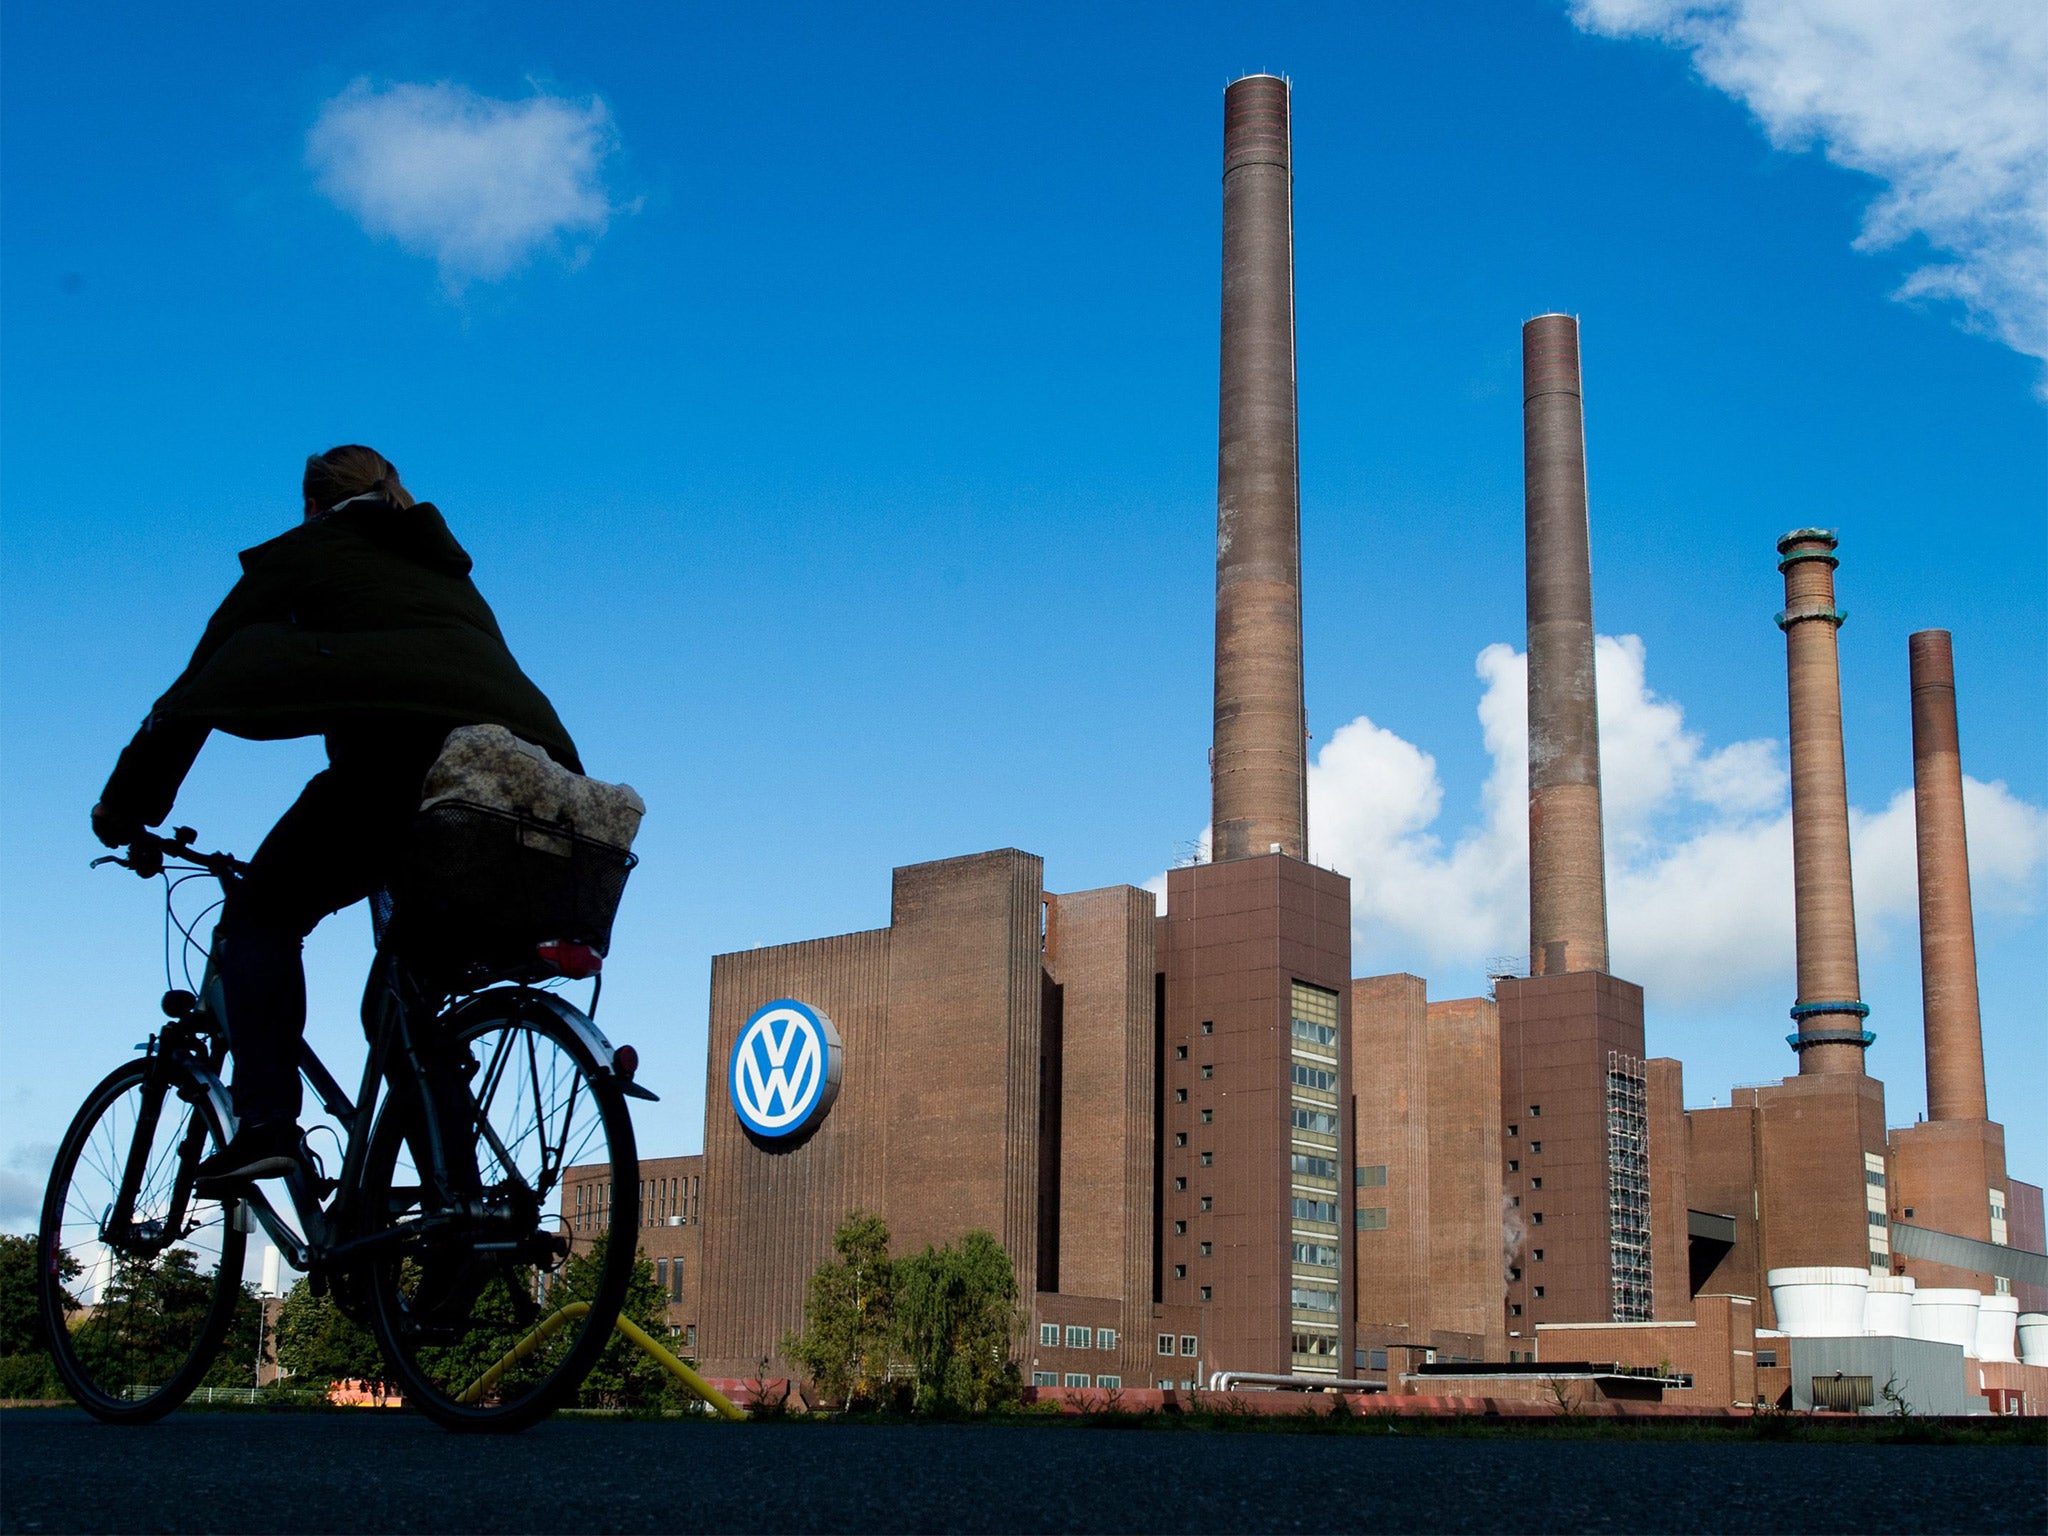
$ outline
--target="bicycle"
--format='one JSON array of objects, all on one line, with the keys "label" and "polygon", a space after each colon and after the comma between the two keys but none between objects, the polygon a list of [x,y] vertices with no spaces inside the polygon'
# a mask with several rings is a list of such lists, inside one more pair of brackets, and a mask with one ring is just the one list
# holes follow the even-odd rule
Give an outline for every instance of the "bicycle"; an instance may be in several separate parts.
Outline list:
[{"label": "bicycle", "polygon": [[[637,1255],[638,1161],[626,1099],[657,1097],[634,1082],[637,1053],[610,1044],[588,1015],[545,987],[559,978],[600,979],[601,955],[584,944],[545,943],[527,964],[451,976],[408,961],[403,910],[373,901],[378,945],[361,1008],[369,1048],[353,1102],[308,1045],[301,1076],[343,1131],[339,1171],[331,1179],[303,1137],[298,1170],[283,1179],[290,1219],[254,1184],[221,1198],[196,1187],[196,1165],[234,1133],[236,1116],[220,1075],[227,1054],[215,938],[199,984],[191,986],[190,958],[201,949],[174,901],[180,885],[210,876],[225,888],[247,868],[228,854],[199,852],[190,828],[168,839],[145,833],[122,854],[94,860],[165,878],[167,974],[172,928],[184,936],[187,986],[164,993],[162,1025],[89,1093],[60,1145],[45,1198],[39,1234],[38,1297],[58,1373],[93,1416],[112,1423],[149,1423],[174,1409],[200,1384],[248,1291],[242,1279],[248,1234],[258,1228],[354,1321],[368,1325],[405,1401],[451,1430],[514,1430],[536,1423],[578,1387],[611,1338]],[[567,1168],[609,1165],[611,1193],[572,1235],[567,1215],[549,1210]],[[565,1270],[586,1237],[596,1277],[571,1295]],[[573,1299],[589,1310],[557,1318]]]}]

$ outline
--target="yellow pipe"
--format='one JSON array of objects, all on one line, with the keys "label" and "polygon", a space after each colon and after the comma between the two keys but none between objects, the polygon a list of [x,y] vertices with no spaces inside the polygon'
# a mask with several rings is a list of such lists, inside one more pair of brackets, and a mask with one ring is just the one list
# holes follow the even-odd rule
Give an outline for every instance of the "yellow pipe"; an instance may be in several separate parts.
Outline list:
[{"label": "yellow pipe", "polygon": [[[744,1420],[747,1415],[704,1379],[630,1320],[619,1316],[614,1327],[727,1420]],[[589,1303],[571,1302],[547,1318],[508,1352],[505,1356],[459,1396],[458,1402],[478,1403],[514,1365],[534,1351],[566,1323],[590,1312]]]}]

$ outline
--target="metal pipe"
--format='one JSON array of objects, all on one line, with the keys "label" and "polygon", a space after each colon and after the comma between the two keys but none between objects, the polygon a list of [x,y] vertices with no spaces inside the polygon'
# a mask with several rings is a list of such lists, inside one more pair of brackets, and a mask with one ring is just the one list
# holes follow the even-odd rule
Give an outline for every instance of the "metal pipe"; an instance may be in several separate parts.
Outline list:
[{"label": "metal pipe", "polygon": [[1986,1120],[1988,1115],[1951,637],[1946,630],[1926,630],[1909,635],[1916,842],[1928,1107],[1929,1120]]},{"label": "metal pipe", "polygon": [[1787,644],[1797,975],[1796,1032],[1790,1037],[1802,1075],[1863,1072],[1865,1050],[1874,1037],[1862,1027],[1869,1008],[1860,998],[1836,633],[1847,615],[1835,605],[1836,539],[1833,531],[1808,528],[1787,533],[1777,544],[1786,593],[1785,608],[1776,617]]},{"label": "metal pipe", "polygon": [[1578,321],[1569,315],[1547,313],[1523,325],[1530,862],[1530,975],[1608,969],[1608,941],[1588,512]]},{"label": "metal pipe", "polygon": [[1217,527],[1214,729],[1212,756],[1212,857],[1218,861],[1277,851],[1306,858],[1306,731],[1302,681],[1298,469],[1292,256],[1290,90],[1277,76],[1257,75],[1238,80],[1226,89]]},{"label": "metal pipe", "polygon": [[1228,1392],[1237,1384],[1246,1384],[1265,1388],[1308,1390],[1332,1390],[1364,1393],[1387,1392],[1387,1383],[1377,1380],[1340,1378],[1227,1371],[1217,1371],[1210,1374],[1208,1390]]}]

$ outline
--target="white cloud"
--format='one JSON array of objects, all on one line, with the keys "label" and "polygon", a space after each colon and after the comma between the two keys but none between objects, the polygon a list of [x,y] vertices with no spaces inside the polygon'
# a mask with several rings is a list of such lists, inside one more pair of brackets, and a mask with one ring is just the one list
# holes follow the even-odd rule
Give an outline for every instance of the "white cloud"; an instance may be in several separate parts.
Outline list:
[{"label": "white cloud", "polygon": [[[1600,637],[1596,644],[1611,953],[1614,970],[1647,986],[1661,1008],[1696,1009],[1792,982],[1794,953],[1789,786],[1779,742],[1755,739],[1713,749],[1685,724],[1682,707],[1649,688],[1645,648],[1638,636]],[[1352,879],[1354,973],[1408,970],[1447,980],[1445,973],[1520,968],[1526,963],[1528,907],[1526,656],[1498,643],[1477,656],[1479,726],[1492,765],[1473,817],[1457,830],[1443,829],[1444,788],[1433,756],[1362,715],[1335,731],[1309,769],[1311,856]],[[2048,812],[2013,796],[2005,785],[1964,779],[1975,902],[1983,914],[2031,911],[2048,872]],[[1917,904],[1910,788],[1875,813],[1852,812],[1852,853],[1860,936],[1873,953],[1903,937],[1912,943]]]},{"label": "white cloud", "polygon": [[2048,8],[2034,0],[1572,0],[1571,17],[1581,29],[1616,37],[1648,37],[1686,49],[1703,80],[1745,103],[1780,148],[1820,147],[1838,165],[1879,178],[1886,188],[1866,211],[1859,248],[1886,249],[1919,237],[1950,259],[1914,269],[1894,296],[1954,300],[1963,305],[1971,323],[2024,354],[2048,360]]},{"label": "white cloud", "polygon": [[615,208],[602,181],[603,165],[616,143],[609,114],[602,100],[577,101],[539,93],[519,101],[492,100],[454,83],[400,84],[378,89],[360,80],[324,105],[308,136],[306,154],[321,192],[376,236],[389,237],[410,253],[433,257],[449,286],[506,276],[536,252],[575,238],[602,235]]}]

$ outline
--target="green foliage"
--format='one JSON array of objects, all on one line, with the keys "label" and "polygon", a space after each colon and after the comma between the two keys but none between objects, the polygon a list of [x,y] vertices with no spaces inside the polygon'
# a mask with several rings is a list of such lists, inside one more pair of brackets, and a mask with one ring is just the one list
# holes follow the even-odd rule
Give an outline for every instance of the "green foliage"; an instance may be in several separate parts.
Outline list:
[{"label": "green foliage", "polygon": [[[670,1405],[672,1377],[638,1346],[616,1331],[580,1388],[579,1401],[583,1406],[617,1409],[645,1409]],[[659,1341],[667,1337],[666,1297],[655,1279],[653,1265],[645,1255],[637,1252],[620,1314]],[[571,1257],[548,1295],[550,1312],[573,1301],[593,1300],[603,1271],[609,1234],[598,1237],[588,1251]]]},{"label": "green foliage", "polygon": [[900,1336],[915,1374],[915,1404],[919,1411],[984,1413],[1016,1398],[1020,1379],[1015,1355],[1023,1324],[1014,1272],[1009,1257],[991,1233],[968,1232],[956,1246],[932,1247],[896,1263],[894,1301]]},{"label": "green foliage", "polygon": [[64,1399],[69,1395],[47,1352],[36,1352],[0,1356],[0,1399],[25,1400]]},{"label": "green foliage", "polygon": [[[32,1237],[0,1234],[0,1356],[26,1355],[47,1350],[49,1342],[43,1326],[37,1296],[36,1239]],[[71,1273],[76,1274],[77,1264],[71,1260]]]},{"label": "green foliage", "polygon": [[386,1378],[386,1368],[371,1332],[350,1320],[340,1309],[332,1293],[316,1294],[310,1282],[302,1277],[286,1296],[275,1323],[275,1352],[278,1363],[298,1383],[310,1384],[352,1379],[375,1382]]},{"label": "green foliage", "polygon": [[781,1353],[805,1373],[824,1398],[858,1409],[882,1402],[895,1358],[894,1268],[888,1254],[889,1231],[881,1218],[857,1210],[834,1233],[835,1262],[824,1265],[812,1276],[807,1293],[804,1330],[782,1340]]},{"label": "green foliage", "polygon": [[256,1385],[258,1351],[262,1327],[262,1302],[245,1283],[236,1298],[228,1329],[202,1382],[206,1386],[252,1387]]},{"label": "green foliage", "polygon": [[[215,1276],[198,1272],[195,1256],[189,1249],[173,1247],[149,1262],[121,1263],[88,1316],[72,1329],[74,1348],[88,1371],[102,1385],[163,1384],[184,1364],[202,1330],[214,1298]],[[224,1376],[223,1384],[249,1384],[253,1381],[256,1303],[245,1286],[230,1341],[246,1331],[248,1352],[242,1373],[215,1363]]]}]

